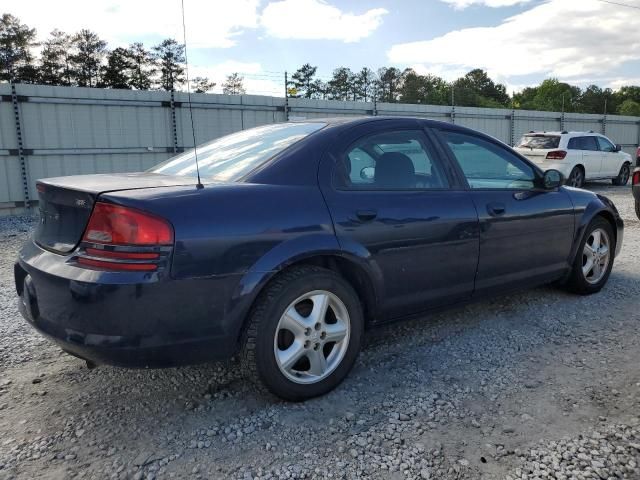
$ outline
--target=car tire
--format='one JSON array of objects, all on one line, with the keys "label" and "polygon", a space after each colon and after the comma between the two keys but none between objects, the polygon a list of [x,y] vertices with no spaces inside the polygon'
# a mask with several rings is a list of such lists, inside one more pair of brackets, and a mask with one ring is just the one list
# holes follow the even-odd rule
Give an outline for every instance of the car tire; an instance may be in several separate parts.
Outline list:
[{"label": "car tire", "polygon": [[627,184],[630,176],[630,163],[624,163],[621,168],[618,176],[612,179],[612,184],[616,186],[623,186]]},{"label": "car tire", "polygon": [[635,200],[635,211],[638,218],[640,221],[640,201]]},{"label": "car tire", "polygon": [[[584,295],[592,294],[601,290],[608,280],[613,264],[616,246],[614,233],[610,223],[601,216],[597,216],[589,224],[581,241],[566,286],[572,292]],[[606,247],[606,259],[603,247]],[[597,269],[595,265],[600,265]]]},{"label": "car tire", "polygon": [[245,375],[260,389],[265,388],[280,398],[291,401],[301,401],[327,393],[340,384],[352,368],[359,353],[364,327],[363,313],[358,295],[350,284],[334,271],[314,266],[301,266],[292,268],[278,275],[261,293],[251,312],[242,350],[242,365]]},{"label": "car tire", "polygon": [[581,188],[584,184],[585,180],[585,174],[583,169],[579,166],[575,166],[571,171],[567,180],[566,184],[573,187],[577,188]]}]

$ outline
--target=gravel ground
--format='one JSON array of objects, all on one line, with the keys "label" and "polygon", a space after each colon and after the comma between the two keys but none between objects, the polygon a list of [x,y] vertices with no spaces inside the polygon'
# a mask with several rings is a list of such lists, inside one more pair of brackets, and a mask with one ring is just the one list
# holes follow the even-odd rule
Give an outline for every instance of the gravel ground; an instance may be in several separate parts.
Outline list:
[{"label": "gravel ground", "polygon": [[255,393],[236,373],[233,363],[164,370],[125,370],[107,367],[88,370],[83,362],[64,354],[29,328],[17,313],[12,273],[13,261],[32,224],[25,217],[0,218],[0,479],[9,478],[283,478],[544,479],[640,478],[640,308],[640,221],[635,217],[630,189],[594,184],[589,187],[612,197],[626,221],[625,242],[607,286],[601,293],[584,298],[546,287],[370,331],[356,367],[341,387],[324,397],[301,404],[286,403]]}]

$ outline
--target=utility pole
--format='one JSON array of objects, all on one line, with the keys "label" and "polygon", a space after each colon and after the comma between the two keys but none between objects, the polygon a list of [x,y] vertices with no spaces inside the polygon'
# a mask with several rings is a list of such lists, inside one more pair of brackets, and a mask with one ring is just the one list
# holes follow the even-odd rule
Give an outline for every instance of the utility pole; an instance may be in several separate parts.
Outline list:
[{"label": "utility pole", "polygon": [[454,125],[455,123],[455,95],[454,91],[455,91],[453,82],[452,84],[451,82],[451,121]]},{"label": "utility pole", "polygon": [[289,121],[289,116],[288,95],[288,74],[286,70],[284,73],[284,82],[285,94],[284,109],[284,113],[285,121]]}]

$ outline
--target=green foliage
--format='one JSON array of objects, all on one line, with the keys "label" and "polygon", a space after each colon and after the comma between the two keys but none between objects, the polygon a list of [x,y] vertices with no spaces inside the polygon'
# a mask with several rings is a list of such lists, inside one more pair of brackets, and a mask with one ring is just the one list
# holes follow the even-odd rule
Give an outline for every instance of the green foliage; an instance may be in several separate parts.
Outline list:
[{"label": "green foliage", "polygon": [[640,116],[640,103],[635,101],[631,99],[625,99],[621,104],[618,109],[618,113],[621,115],[636,116]]},{"label": "green foliage", "polygon": [[306,63],[295,72],[293,74],[291,83],[298,93],[297,96],[308,98],[312,98],[314,95],[314,78],[318,67],[312,66],[308,63]]},{"label": "green foliage", "polygon": [[78,86],[85,87],[93,87],[98,85],[102,61],[107,52],[107,43],[99,38],[97,34],[86,29],[83,29],[72,37],[72,45],[74,52],[70,55],[69,59],[74,77]]},{"label": "green foliage", "polygon": [[514,106],[522,109],[548,111],[554,111],[577,112],[578,110],[581,93],[580,88],[561,82],[556,79],[546,79],[538,87],[527,87],[521,92],[514,94],[513,99]]},{"label": "green foliage", "polygon": [[31,51],[32,47],[37,45],[35,41],[36,35],[36,30],[30,28],[26,25],[20,23],[19,19],[9,14],[4,13],[0,19],[0,81],[26,82],[31,83],[37,80],[37,75],[32,64],[33,58]]},{"label": "green foliage", "polygon": [[192,88],[195,93],[206,93],[211,90],[216,86],[216,82],[210,81],[208,77],[195,77],[192,81]]},{"label": "green foliage", "polygon": [[152,87],[157,71],[154,58],[151,52],[146,49],[142,43],[137,42],[130,45],[128,49],[128,56],[130,61],[131,69],[129,77],[129,86],[134,89],[139,90],[148,90]]},{"label": "green foliage", "polygon": [[52,31],[49,38],[43,43],[43,47],[40,58],[39,81],[44,84],[53,85],[63,85],[67,86],[72,85],[73,75],[70,58],[72,46],[72,40],[70,36],[63,32],[57,29]]},{"label": "green foliage", "polygon": [[119,47],[110,52],[107,56],[107,65],[103,67],[102,78],[97,86],[118,89],[131,89],[130,78],[130,73],[134,65],[129,55],[129,50]]},{"label": "green foliage", "polygon": [[161,89],[168,91],[174,91],[176,88],[184,83],[184,66],[185,58],[184,53],[185,49],[184,45],[180,44],[175,39],[166,39],[152,48],[154,58],[160,69],[160,74],[159,85]]},{"label": "green foliage", "polygon": [[233,73],[227,77],[225,81],[222,86],[224,94],[231,95],[241,95],[246,93],[246,89],[245,89],[243,84],[244,78],[237,73]]},{"label": "green foliage", "polygon": [[486,71],[479,69],[474,69],[466,74],[464,77],[460,78],[453,83],[455,104],[462,106],[478,106],[498,108],[510,106],[511,100],[506,91],[505,85],[496,83],[487,75]]}]

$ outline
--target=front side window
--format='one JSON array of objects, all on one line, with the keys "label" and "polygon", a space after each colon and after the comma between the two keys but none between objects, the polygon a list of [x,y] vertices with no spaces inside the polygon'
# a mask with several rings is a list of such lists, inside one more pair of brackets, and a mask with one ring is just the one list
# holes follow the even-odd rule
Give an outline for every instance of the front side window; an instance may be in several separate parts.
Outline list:
[{"label": "front side window", "polygon": [[[199,146],[197,150],[199,170],[202,178],[210,178],[223,181],[236,181],[291,145],[325,126],[325,123],[307,122],[309,123],[285,123],[269,125],[250,129],[222,137]],[[196,177],[196,167],[194,150],[189,151],[172,158],[152,168],[148,172],[170,175],[187,176]]]},{"label": "front side window", "polygon": [[531,167],[507,149],[475,136],[457,132],[443,132],[446,142],[459,164],[466,178],[469,185],[473,189],[530,189],[534,188],[535,172]]},{"label": "front side window", "polygon": [[598,136],[599,137],[594,137],[596,138],[599,145],[599,149],[604,152],[614,152],[615,150],[615,146],[609,141],[606,138]]},{"label": "front side window", "polygon": [[396,131],[370,135],[359,140],[350,146],[339,161],[336,170],[336,184],[341,188],[375,190],[443,189],[449,186],[440,160],[427,147],[424,135],[419,131]]}]

